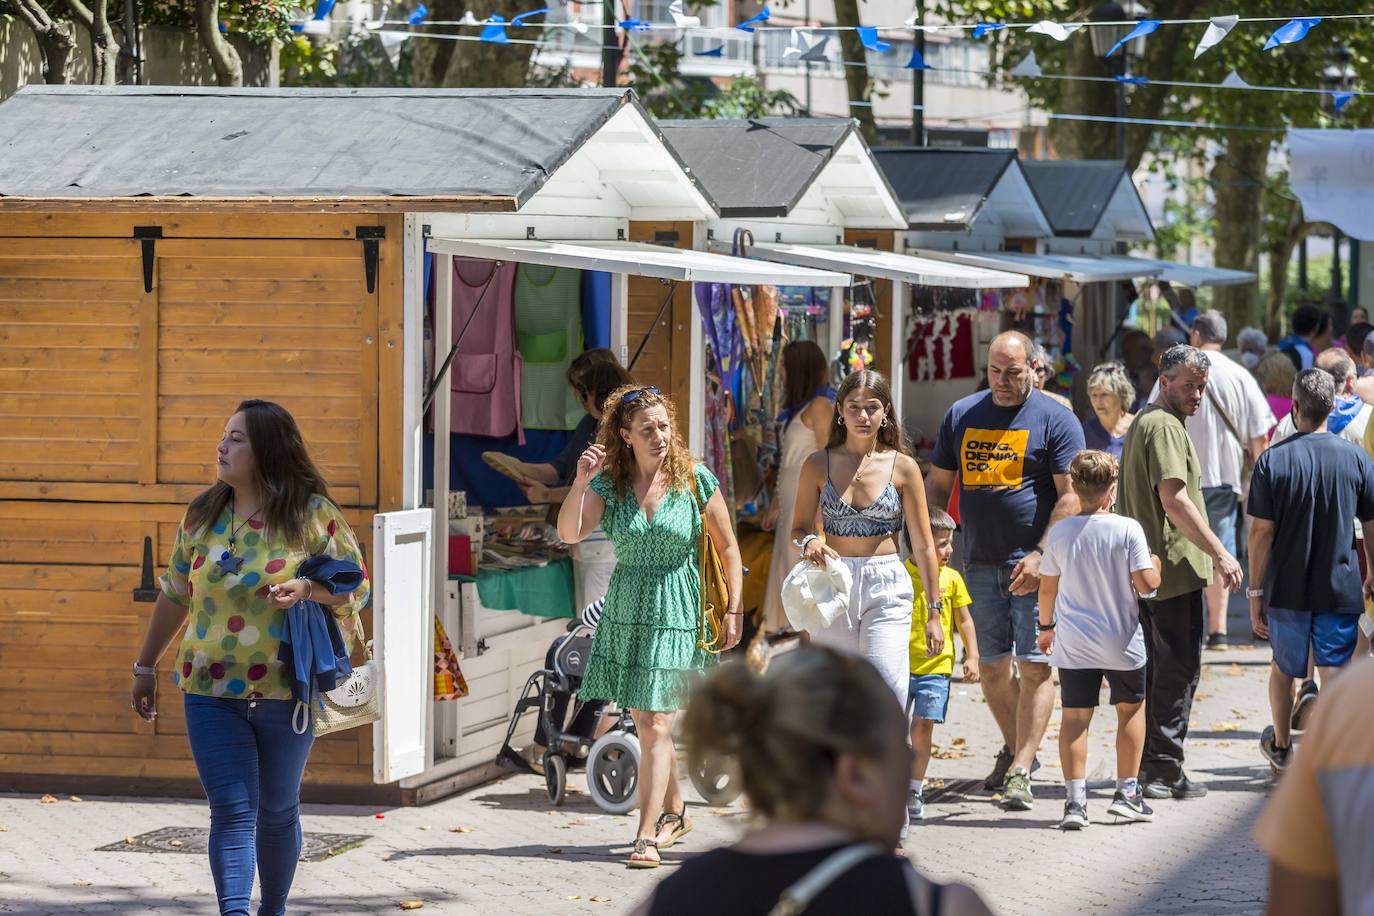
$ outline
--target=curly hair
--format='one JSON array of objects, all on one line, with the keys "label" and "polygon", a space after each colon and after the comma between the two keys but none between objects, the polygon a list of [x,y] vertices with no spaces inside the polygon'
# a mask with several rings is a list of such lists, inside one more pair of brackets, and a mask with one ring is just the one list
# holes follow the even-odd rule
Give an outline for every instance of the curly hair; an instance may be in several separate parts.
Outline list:
[{"label": "curly hair", "polygon": [[1089,394],[1096,390],[1101,390],[1116,397],[1119,401],[1123,412],[1129,413],[1138,395],[1123,363],[1113,361],[1097,365],[1090,374],[1086,387]]},{"label": "curly hair", "polygon": [[[651,407],[660,406],[664,408],[672,431],[668,451],[663,463],[669,490],[690,490],[690,480],[696,464],[678,432],[676,408],[670,398],[654,389],[632,384],[620,387],[611,392],[604,404],[602,418],[598,426],[597,441],[605,450],[605,461],[602,473],[606,474],[621,498],[628,493],[634,466],[633,453],[620,436],[620,430],[629,428],[636,414]],[[627,404],[625,397],[636,393]]]}]

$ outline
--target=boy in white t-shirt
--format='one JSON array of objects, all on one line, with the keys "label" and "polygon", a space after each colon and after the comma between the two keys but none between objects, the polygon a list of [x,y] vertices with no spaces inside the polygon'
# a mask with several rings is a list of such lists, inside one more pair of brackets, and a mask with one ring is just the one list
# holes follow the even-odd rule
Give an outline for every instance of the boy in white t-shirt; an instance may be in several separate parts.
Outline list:
[{"label": "boy in white t-shirt", "polygon": [[1117,707],[1117,790],[1108,811],[1117,821],[1152,821],[1153,814],[1136,782],[1145,740],[1146,652],[1136,596],[1152,594],[1160,585],[1160,559],[1150,553],[1142,527],[1136,520],[1112,514],[1118,474],[1117,460],[1105,452],[1086,450],[1074,457],[1069,468],[1071,483],[1081,505],[1080,513],[1062,521],[1051,530],[1044,547],[1039,596],[1040,629],[1038,647],[1059,671],[1063,717],[1060,739],[1061,759],[1068,792],[1061,830],[1079,830],[1088,825],[1086,782],[1088,731],[1104,678],[1110,688],[1110,702]]}]

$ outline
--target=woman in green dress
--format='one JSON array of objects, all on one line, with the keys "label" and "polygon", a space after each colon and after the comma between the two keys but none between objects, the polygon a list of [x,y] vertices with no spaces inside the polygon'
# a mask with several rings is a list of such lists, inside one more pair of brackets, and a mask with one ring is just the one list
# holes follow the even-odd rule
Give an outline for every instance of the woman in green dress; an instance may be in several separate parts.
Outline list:
[{"label": "woman in green dress", "polygon": [[576,477],[559,513],[558,528],[563,541],[574,545],[600,525],[614,544],[617,561],[583,681],[582,699],[609,699],[632,712],[641,745],[638,791],[640,819],[629,867],[652,868],[661,863],[658,850],[671,845],[692,828],[676,773],[672,730],[676,711],[684,707],[690,682],[715,659],[699,647],[701,592],[698,563],[701,526],[704,521],[722,558],[730,589],[723,648],[733,648],[742,635],[742,562],[729,511],[712,473],[694,461],[676,431],[674,406],[657,388],[628,386],[613,391],[605,404],[597,441],[579,459]]}]

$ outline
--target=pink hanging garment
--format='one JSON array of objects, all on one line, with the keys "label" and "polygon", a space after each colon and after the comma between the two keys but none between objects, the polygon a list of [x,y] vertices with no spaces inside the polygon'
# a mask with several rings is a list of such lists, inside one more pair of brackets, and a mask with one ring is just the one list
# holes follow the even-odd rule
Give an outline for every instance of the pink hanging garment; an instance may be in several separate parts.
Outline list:
[{"label": "pink hanging garment", "polygon": [[521,421],[521,386],[522,358],[516,347],[514,312],[515,264],[506,264],[498,269],[492,261],[455,258],[453,285],[453,340],[457,338],[490,279],[490,287],[451,367],[451,428],[453,433],[502,437],[518,432],[520,445],[525,443]]}]

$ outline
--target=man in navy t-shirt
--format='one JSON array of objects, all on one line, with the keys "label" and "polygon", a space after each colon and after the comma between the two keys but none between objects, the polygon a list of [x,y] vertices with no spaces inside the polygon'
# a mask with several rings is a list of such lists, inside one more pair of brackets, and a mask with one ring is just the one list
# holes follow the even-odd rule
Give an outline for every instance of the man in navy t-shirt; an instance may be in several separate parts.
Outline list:
[{"label": "man in navy t-shirt", "polygon": [[1335,397],[1334,379],[1316,368],[1300,371],[1294,385],[1294,418],[1298,433],[1264,452],[1254,466],[1247,509],[1253,520],[1249,536],[1251,620],[1257,635],[1268,638],[1273,652],[1269,693],[1274,724],[1263,729],[1260,749],[1277,771],[1287,767],[1291,748],[1290,721],[1294,700],[1294,684],[1308,676],[1309,652],[1324,683],[1352,658],[1356,645],[1358,621],[1364,609],[1364,593],[1374,587],[1374,575],[1361,586],[1352,519],[1358,519],[1364,531],[1364,546],[1374,571],[1374,464],[1361,448],[1327,431],[1327,422]]},{"label": "man in navy t-shirt", "polygon": [[[1047,658],[1037,650],[1038,614],[1036,599],[1043,542],[1050,525],[1079,511],[1067,474],[1071,459],[1085,447],[1081,425],[1070,411],[1033,387],[1032,341],[1016,331],[997,336],[989,347],[988,389],[957,401],[944,417],[931,458],[932,469],[926,480],[928,504],[945,509],[957,481],[967,584],[973,603],[971,607],[983,669],[981,687],[1006,742],[984,787],[1002,790],[1004,807],[1027,811],[1033,802],[1028,779],[1053,706],[1053,687]],[[1019,663],[1019,683],[1011,668],[1013,655]],[[1018,732],[1018,722],[1029,724],[1024,733]]]}]

